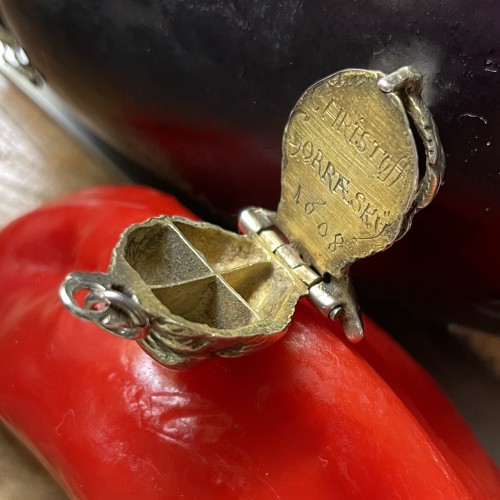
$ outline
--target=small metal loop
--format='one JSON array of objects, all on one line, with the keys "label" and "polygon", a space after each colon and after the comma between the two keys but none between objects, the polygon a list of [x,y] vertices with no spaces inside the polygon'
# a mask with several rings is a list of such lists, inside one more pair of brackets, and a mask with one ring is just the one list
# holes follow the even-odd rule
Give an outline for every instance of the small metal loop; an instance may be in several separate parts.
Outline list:
[{"label": "small metal loop", "polygon": [[403,236],[409,228],[414,214],[421,209],[427,206],[434,198],[442,182],[445,168],[445,156],[436,126],[430,111],[422,97],[423,77],[418,70],[410,66],[405,66],[390,74],[385,76],[378,81],[378,87],[382,92],[389,93],[402,91],[401,96],[408,114],[411,118],[419,136],[423,142],[426,158],[426,166],[425,173],[419,184],[415,198],[404,223],[399,237]]},{"label": "small metal loop", "polygon": [[84,307],[81,307],[75,299],[76,294],[80,291],[85,290],[89,291],[91,295],[101,292],[101,294],[107,289],[102,282],[104,277],[108,278],[108,275],[101,273],[91,273],[75,272],[68,275],[61,285],[59,292],[60,298],[67,309],[73,314],[83,319],[89,320],[97,323],[104,319],[108,314],[108,307],[101,309],[92,308],[90,303],[86,306],[84,301]]},{"label": "small metal loop", "polygon": [[4,62],[11,68],[16,71],[35,85],[38,86],[42,85],[43,79],[41,75],[31,64],[28,57],[13,35],[0,25],[0,55]]},{"label": "small metal loop", "polygon": [[100,291],[99,292],[91,291],[85,298],[83,302],[83,309],[86,310],[90,309],[91,310],[95,310],[102,311],[103,308],[100,309],[96,306],[101,305],[109,309],[109,301],[106,300],[103,295],[104,292]]},{"label": "small metal loop", "polygon": [[[148,333],[149,320],[147,315],[134,297],[116,289],[117,285],[109,274],[101,273],[89,273],[75,272],[67,276],[60,288],[60,296],[63,303],[73,315],[92,321],[109,332],[122,338],[138,340],[146,337]],[[75,297],[78,292],[83,290],[89,291],[88,295],[83,299],[83,306],[79,305]]]},{"label": "small metal loop", "polygon": [[[109,310],[123,313],[119,315],[115,314],[108,315],[102,322],[103,327],[114,334],[129,339],[139,339],[147,336],[147,328],[149,324],[149,319],[137,301],[128,295],[116,290],[108,289],[103,292],[103,297],[110,305]],[[122,318],[124,314],[126,318]],[[127,320],[124,323],[123,319]]]}]

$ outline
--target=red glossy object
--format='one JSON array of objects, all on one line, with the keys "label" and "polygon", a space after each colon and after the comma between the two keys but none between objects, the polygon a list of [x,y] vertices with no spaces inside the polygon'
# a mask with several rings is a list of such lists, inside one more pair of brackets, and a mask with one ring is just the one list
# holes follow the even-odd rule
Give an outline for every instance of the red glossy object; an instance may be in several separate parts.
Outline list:
[{"label": "red glossy object", "polygon": [[105,270],[118,236],[127,225],[160,213],[190,215],[174,199],[143,187],[93,189],[43,208],[11,224],[0,235],[0,416],[42,459],[71,495],[92,499],[137,498],[338,499],[342,498],[481,499],[500,498],[500,474],[447,400],[417,364],[384,333],[366,318],[366,340],[355,346],[346,342],[338,327],[323,319],[307,302],[300,303],[288,334],[282,341],[257,354],[241,359],[217,359],[197,369],[184,372],[171,371],[157,364],[132,341],[121,340],[71,316],[58,301],[57,289],[66,273],[75,270]]}]

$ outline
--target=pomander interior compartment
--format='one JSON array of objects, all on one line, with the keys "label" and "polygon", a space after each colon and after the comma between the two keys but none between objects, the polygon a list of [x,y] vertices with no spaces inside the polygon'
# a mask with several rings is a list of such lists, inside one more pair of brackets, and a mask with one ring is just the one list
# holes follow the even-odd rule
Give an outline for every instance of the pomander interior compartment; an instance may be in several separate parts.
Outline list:
[{"label": "pomander interior compartment", "polygon": [[177,325],[184,325],[190,330],[208,331],[215,329],[218,335],[247,335],[269,333],[283,329],[289,322],[297,300],[305,291],[304,287],[270,251],[256,244],[256,235],[241,236],[206,223],[198,223],[182,218],[158,217],[130,227],[123,235],[114,253],[110,271],[134,291],[140,303],[152,317],[167,317]]}]

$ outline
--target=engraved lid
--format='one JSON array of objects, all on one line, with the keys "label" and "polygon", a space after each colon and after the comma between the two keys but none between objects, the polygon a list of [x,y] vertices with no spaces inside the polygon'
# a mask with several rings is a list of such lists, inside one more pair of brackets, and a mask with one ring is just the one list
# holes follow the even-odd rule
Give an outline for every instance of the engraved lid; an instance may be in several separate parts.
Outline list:
[{"label": "engraved lid", "polygon": [[293,109],[283,137],[282,193],[277,213],[277,224],[293,245],[299,249],[304,258],[322,274],[329,273],[336,277],[341,276],[352,262],[387,248],[399,237],[417,190],[418,180],[418,158],[414,140],[404,106],[397,93],[385,93],[378,89],[377,82],[386,75],[376,71],[351,69],[334,74],[315,84],[306,91]]}]

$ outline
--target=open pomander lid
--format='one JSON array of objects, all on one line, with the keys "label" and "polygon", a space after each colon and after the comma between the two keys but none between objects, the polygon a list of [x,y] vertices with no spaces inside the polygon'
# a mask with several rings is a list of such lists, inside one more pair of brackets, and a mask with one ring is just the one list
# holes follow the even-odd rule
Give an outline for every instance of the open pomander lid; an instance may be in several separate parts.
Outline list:
[{"label": "open pomander lid", "polygon": [[339,277],[348,264],[386,248],[398,237],[417,190],[419,173],[417,151],[403,102],[397,94],[380,92],[378,81],[385,76],[381,72],[362,70],[346,70],[328,77],[309,88],[294,107],[284,134],[282,170],[282,194],[277,213],[277,223],[290,241],[299,248],[304,257],[323,275],[327,273]]}]

